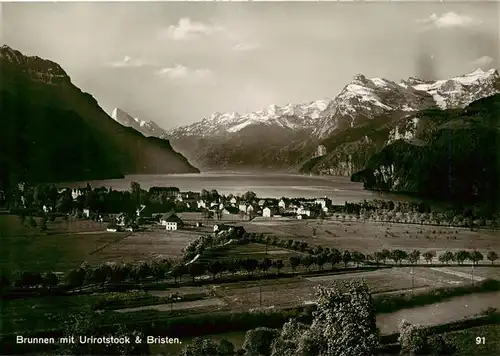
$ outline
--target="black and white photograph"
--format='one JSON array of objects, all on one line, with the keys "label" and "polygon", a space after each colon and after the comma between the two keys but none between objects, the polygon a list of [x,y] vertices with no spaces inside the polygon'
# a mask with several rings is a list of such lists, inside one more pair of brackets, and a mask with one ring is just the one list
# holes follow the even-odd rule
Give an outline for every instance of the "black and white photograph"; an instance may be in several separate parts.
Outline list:
[{"label": "black and white photograph", "polygon": [[278,1],[0,2],[0,355],[317,356],[500,355],[500,2],[490,1]]}]

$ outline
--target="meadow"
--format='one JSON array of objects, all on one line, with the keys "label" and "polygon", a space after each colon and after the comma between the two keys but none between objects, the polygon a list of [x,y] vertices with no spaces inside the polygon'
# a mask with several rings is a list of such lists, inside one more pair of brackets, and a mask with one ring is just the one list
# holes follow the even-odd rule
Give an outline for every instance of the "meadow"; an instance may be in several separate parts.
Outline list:
[{"label": "meadow", "polygon": [[242,224],[248,232],[263,234],[267,236],[275,236],[279,238],[302,240],[313,246],[318,246],[336,248],[340,250],[356,250],[366,254],[370,254],[381,249],[399,249],[407,251],[417,249],[423,252],[430,250],[439,254],[445,251],[473,250],[478,249],[485,257],[488,250],[497,250],[500,237],[500,231],[485,230],[473,231],[469,229],[431,226],[411,224],[391,223],[367,221],[363,221],[311,220],[279,221],[265,220],[246,222]]},{"label": "meadow", "polygon": [[[37,227],[28,227],[26,222],[23,226],[19,217],[14,215],[0,215],[0,237],[3,245],[0,251],[0,267],[12,272],[19,271],[44,272],[50,271],[57,272],[64,272],[77,267],[86,261],[91,264],[97,264],[105,262],[125,262],[146,261],[157,257],[166,258],[175,258],[181,256],[184,247],[204,232],[199,230],[188,230],[168,231],[160,227],[149,228],[145,231],[132,232],[106,232],[106,224],[83,219],[73,219],[63,220],[59,217],[53,222],[47,222],[47,231],[43,232]],[[39,226],[41,218],[36,218],[36,222]]]}]

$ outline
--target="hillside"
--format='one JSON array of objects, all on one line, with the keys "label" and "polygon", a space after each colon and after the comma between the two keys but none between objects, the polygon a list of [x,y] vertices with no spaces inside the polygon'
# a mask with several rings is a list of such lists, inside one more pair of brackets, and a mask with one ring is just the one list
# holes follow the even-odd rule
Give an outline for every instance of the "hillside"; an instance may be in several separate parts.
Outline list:
[{"label": "hillside", "polygon": [[200,171],[191,165],[182,155],[174,151],[167,140],[145,137],[134,129],[125,127],[116,122],[105,113],[91,95],[83,92],[73,84],[64,70],[56,63],[37,57],[29,57],[7,46],[1,46],[0,51],[0,72],[1,76],[0,95],[1,130],[0,135],[0,182],[23,180],[30,181],[55,181],[114,178],[129,174],[196,173]]},{"label": "hillside", "polygon": [[[352,83],[345,87],[342,92],[335,100],[342,103],[334,107],[345,107],[346,100],[338,100],[346,96],[354,101],[352,93],[355,89],[366,94],[371,92],[367,89],[360,89],[362,83],[373,92],[374,88],[380,88],[376,96],[370,96],[365,100],[373,104],[372,108],[360,106],[353,110],[341,110],[347,114],[346,120],[339,120],[337,115],[337,122],[348,122],[344,127],[337,125],[337,129],[320,141],[327,149],[328,154],[320,158],[314,158],[304,163],[300,169],[302,173],[325,174],[343,176],[348,176],[364,168],[371,156],[380,151],[387,145],[400,138],[410,138],[414,136],[418,112],[422,111],[429,115],[433,110],[451,110],[463,108],[474,101],[500,92],[500,77],[498,71],[494,70],[485,71],[477,70],[476,71],[446,80],[426,82],[416,78],[411,78],[398,84],[377,78],[369,79],[358,76]],[[381,110],[382,106],[389,105],[393,110]],[[405,96],[403,87],[409,90]],[[371,116],[367,116],[366,112],[371,112]],[[383,101],[378,100],[387,95]]]},{"label": "hillside", "polygon": [[499,138],[500,122],[500,93],[489,97],[478,100],[463,109],[445,110],[434,109],[422,112],[414,117],[415,127],[412,134],[405,138],[398,138],[369,159],[366,168],[352,175],[352,181],[364,182],[364,188],[397,192],[410,192],[426,197],[457,202],[483,202],[498,207],[498,188],[500,165],[500,142]]}]

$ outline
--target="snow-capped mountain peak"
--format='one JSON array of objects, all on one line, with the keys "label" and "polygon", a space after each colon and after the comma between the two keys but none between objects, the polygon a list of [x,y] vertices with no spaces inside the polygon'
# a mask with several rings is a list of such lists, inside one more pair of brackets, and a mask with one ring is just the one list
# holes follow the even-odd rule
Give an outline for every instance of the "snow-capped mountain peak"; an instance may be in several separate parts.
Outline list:
[{"label": "snow-capped mountain peak", "polygon": [[289,130],[312,129],[315,125],[315,121],[327,107],[331,100],[329,99],[324,99],[298,104],[293,104],[279,105],[273,104],[254,112],[243,114],[235,112],[227,113],[216,112],[200,121],[190,125],[176,127],[168,131],[166,136],[176,138],[184,136],[199,136],[203,137],[212,136],[223,135],[240,131],[249,126],[262,124],[271,126],[275,125]]},{"label": "snow-capped mountain peak", "polygon": [[418,83],[414,81],[412,83],[414,89],[427,92],[433,97],[439,107],[443,109],[463,107],[480,98],[489,96],[498,92],[498,83],[500,79],[498,70],[492,69],[485,71],[479,68],[475,71],[445,80],[430,81],[426,82],[422,81]]},{"label": "snow-capped mountain peak", "polygon": [[131,127],[140,132],[145,136],[149,136],[160,137],[165,135],[165,130],[152,121],[148,121],[142,120],[138,118],[133,117],[129,114],[119,108],[114,108],[111,114],[112,118],[119,123],[124,126]]},{"label": "snow-capped mountain peak", "polygon": [[311,134],[318,138],[324,138],[334,131],[342,128],[355,126],[375,117],[397,112],[409,113],[435,106],[445,109],[463,107],[476,100],[497,93],[500,81],[498,71],[477,69],[473,72],[444,80],[428,81],[412,77],[399,83],[380,77],[368,78],[362,74],[356,74],[334,99],[325,99],[298,104],[270,105],[252,113],[242,114],[234,112],[230,113],[215,113],[191,125],[177,127],[168,131],[167,136],[180,139],[184,136],[196,136],[207,137],[224,135],[237,132],[253,125],[267,125],[295,131],[304,129],[311,130]]}]

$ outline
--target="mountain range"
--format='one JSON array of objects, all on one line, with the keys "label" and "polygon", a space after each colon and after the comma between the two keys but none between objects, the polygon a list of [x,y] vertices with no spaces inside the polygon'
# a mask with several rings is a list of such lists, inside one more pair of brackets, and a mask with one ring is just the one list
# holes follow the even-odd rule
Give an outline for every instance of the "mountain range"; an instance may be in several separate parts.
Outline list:
[{"label": "mountain range", "polygon": [[0,135],[0,185],[21,180],[30,182],[98,179],[120,177],[127,174],[156,173],[194,173],[200,171],[191,165],[184,156],[173,150],[168,140],[144,136],[136,130],[120,125],[106,114],[91,95],[83,92],[71,82],[70,78],[61,66],[54,62],[34,56],[26,56],[16,50],[4,45],[0,49],[0,113],[2,129]]},{"label": "mountain range", "polygon": [[[240,169],[300,171],[304,173],[341,175],[348,176],[364,167],[369,157],[380,150],[401,134],[388,128],[386,124],[400,118],[408,117],[422,110],[433,108],[447,109],[462,108],[476,100],[490,96],[500,91],[500,78],[497,70],[479,70],[444,80],[428,81],[411,77],[398,83],[384,78],[367,78],[359,73],[332,99],[325,99],[297,104],[271,105],[261,110],[247,114],[218,112],[190,125],[179,126],[169,130],[162,130],[155,122],[136,119],[116,108],[112,116],[120,123],[132,127],[146,135],[169,139],[174,147],[204,170]],[[317,153],[319,144],[326,147],[326,154],[318,157]]]},{"label": "mountain range", "polygon": [[370,157],[363,169],[352,175],[351,180],[364,183],[365,188],[386,191],[410,193],[425,197],[463,204],[480,203],[493,211],[498,211],[500,198],[498,184],[500,176],[500,93],[473,102],[464,108],[446,109],[433,108],[421,111],[410,118],[395,119],[377,129],[379,135],[383,131],[389,134],[391,142]]}]

